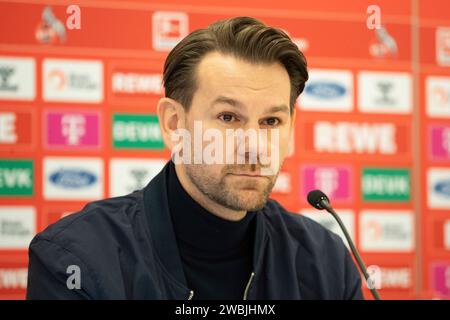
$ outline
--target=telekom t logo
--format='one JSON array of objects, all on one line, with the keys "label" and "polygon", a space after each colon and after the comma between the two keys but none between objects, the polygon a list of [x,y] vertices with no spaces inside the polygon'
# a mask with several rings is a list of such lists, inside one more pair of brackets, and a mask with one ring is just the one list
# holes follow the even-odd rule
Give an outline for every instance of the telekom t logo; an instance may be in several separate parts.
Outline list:
[{"label": "telekom t logo", "polygon": [[80,138],[84,136],[86,132],[85,128],[86,120],[84,116],[77,114],[65,114],[61,119],[61,123],[62,135],[67,138],[67,143],[70,145],[79,145],[80,141]]},{"label": "telekom t logo", "polygon": [[46,111],[46,128],[45,145],[49,148],[70,148],[74,149],[83,148],[100,148],[100,124],[101,124],[99,112],[87,111],[55,111]]}]

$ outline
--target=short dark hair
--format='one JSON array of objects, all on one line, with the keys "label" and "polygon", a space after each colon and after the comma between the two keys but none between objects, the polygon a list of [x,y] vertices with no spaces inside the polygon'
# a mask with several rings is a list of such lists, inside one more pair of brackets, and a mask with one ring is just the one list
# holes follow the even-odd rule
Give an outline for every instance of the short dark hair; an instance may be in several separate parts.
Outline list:
[{"label": "short dark hair", "polygon": [[308,79],[307,63],[303,54],[286,33],[280,29],[267,26],[259,20],[249,17],[235,17],[235,18],[220,20],[212,24],[207,28],[194,31],[184,38],[172,49],[167,58],[164,65],[163,80],[166,96],[175,100],[182,104],[186,110],[190,108],[194,94],[197,88],[196,75],[196,68],[201,60],[207,53],[215,51],[225,54],[229,54],[252,63],[267,63],[280,62],[285,68],[289,76],[291,85],[290,106],[292,112],[298,97],[302,92]]}]

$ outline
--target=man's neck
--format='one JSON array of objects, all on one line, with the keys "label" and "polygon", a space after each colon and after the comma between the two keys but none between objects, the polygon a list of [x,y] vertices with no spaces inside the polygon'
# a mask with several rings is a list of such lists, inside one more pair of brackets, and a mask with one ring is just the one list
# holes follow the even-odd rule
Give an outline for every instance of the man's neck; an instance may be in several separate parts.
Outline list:
[{"label": "man's neck", "polygon": [[217,203],[208,197],[203,194],[190,180],[187,176],[185,171],[183,167],[179,165],[175,165],[175,170],[178,178],[182,186],[189,195],[198,203],[204,208],[208,211],[217,216],[223,219],[233,221],[238,221],[242,219],[247,215],[247,211],[236,211],[225,207]]}]

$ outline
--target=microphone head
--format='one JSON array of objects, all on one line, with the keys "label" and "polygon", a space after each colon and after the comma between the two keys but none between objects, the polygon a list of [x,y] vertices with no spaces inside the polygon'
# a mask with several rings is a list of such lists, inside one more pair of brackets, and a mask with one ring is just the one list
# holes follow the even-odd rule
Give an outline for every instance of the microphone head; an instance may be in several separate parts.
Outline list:
[{"label": "microphone head", "polygon": [[309,192],[307,196],[308,203],[315,208],[321,210],[325,209],[325,207],[321,205],[322,200],[326,201],[329,205],[330,202],[327,196],[320,190],[313,190]]}]

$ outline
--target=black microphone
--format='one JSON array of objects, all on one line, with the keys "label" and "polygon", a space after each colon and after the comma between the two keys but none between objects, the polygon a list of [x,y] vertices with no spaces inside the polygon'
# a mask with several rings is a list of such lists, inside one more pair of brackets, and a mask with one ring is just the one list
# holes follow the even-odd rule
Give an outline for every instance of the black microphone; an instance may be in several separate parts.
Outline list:
[{"label": "black microphone", "polygon": [[328,198],[322,191],[318,190],[313,190],[308,193],[307,198],[310,205],[319,210],[323,210],[324,209],[330,213],[335,219],[338,223],[346,238],[353,254],[356,259],[357,263],[367,282],[369,288],[375,300],[381,300],[379,295],[375,287],[373,282],[368,273],[365,265],[360,256],[358,251],[351,238],[345,226],[340,218],[337,214],[332,207]]}]

